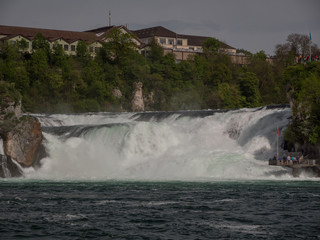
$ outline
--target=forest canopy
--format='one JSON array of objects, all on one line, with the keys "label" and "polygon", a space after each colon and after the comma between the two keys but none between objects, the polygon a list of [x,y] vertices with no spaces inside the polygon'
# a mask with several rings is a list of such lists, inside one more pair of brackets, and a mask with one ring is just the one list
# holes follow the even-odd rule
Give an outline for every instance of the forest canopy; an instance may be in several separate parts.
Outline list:
[{"label": "forest canopy", "polygon": [[[319,85],[320,72],[319,62],[296,61],[300,55],[305,56],[311,48],[313,53],[319,55],[319,48],[311,43],[305,35],[293,34],[289,35],[286,43],[277,45],[275,49],[276,55],[271,65],[263,51],[253,54],[243,49],[238,50],[249,58],[249,64],[244,66],[233,64],[229,56],[218,51],[219,43],[216,39],[210,38],[203,44],[204,53],[184,61],[176,62],[173,54],[164,54],[163,50],[155,41],[151,41],[149,54],[145,56],[137,52],[130,35],[114,29],[105,37],[109,40],[102,46],[94,59],[90,57],[87,44],[83,42],[78,43],[75,56],[67,56],[60,45],[54,45],[51,49],[49,44],[41,34],[37,35],[33,42],[34,53],[30,54],[23,52],[27,45],[22,41],[14,45],[4,42],[0,46],[0,81],[8,83],[16,88],[22,97],[23,110],[27,112],[60,113],[98,111],[131,111],[132,94],[135,82],[142,82],[146,110],[159,110],[228,109],[262,106],[272,104],[286,104],[293,100],[296,106],[303,106],[303,117],[299,119],[306,124],[303,128],[307,130],[306,134],[295,135],[301,140],[307,138],[311,142],[316,142],[320,140]],[[301,125],[296,118],[293,124]],[[298,107],[292,111],[300,114]],[[116,90],[122,94],[113,94]]]}]

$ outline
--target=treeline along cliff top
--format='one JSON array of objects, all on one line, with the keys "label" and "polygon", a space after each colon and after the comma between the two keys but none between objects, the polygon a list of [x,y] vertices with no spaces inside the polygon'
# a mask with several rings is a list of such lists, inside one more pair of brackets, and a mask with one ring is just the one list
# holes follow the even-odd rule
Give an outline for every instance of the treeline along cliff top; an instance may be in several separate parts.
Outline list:
[{"label": "treeline along cliff top", "polygon": [[[16,89],[22,96],[22,109],[26,112],[59,113],[98,111],[131,111],[133,95],[136,85],[142,86],[142,99],[144,103],[144,110],[149,111],[189,110],[198,109],[230,109],[246,107],[256,107],[271,104],[290,104],[293,111],[293,119],[287,135],[292,141],[307,141],[313,143],[320,143],[320,64],[314,56],[319,56],[319,49],[309,41],[307,46],[304,41],[308,36],[297,34],[289,35],[286,43],[277,45],[275,49],[276,56],[271,65],[267,60],[266,54],[262,51],[252,54],[244,50],[237,50],[249,58],[248,64],[243,65],[234,63],[231,59],[231,55],[219,50],[222,43],[212,37],[203,42],[201,54],[196,54],[183,61],[177,62],[173,53],[168,52],[154,40],[148,43],[148,51],[143,54],[136,51],[136,42],[130,34],[115,28],[109,31],[104,37],[108,41],[103,42],[92,59],[88,45],[85,41],[79,41],[76,47],[74,55],[67,55],[61,44],[55,44],[51,46],[42,34],[37,34],[32,42],[32,54],[22,50],[27,47],[24,41],[16,41],[14,45],[7,41],[0,41],[0,94],[5,95],[8,84]],[[303,61],[297,62],[297,56],[308,56],[310,47],[312,47],[312,61]]]}]

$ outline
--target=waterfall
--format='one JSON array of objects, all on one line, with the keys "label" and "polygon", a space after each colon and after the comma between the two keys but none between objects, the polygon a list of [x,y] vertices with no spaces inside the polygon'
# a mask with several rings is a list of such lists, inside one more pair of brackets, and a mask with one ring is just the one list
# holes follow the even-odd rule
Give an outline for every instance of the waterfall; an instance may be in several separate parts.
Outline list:
[{"label": "waterfall", "polygon": [[0,154],[4,155],[4,150],[3,141],[1,137],[0,138]]},{"label": "waterfall", "polygon": [[61,114],[55,115],[36,115],[42,124],[46,141],[45,146],[49,156],[42,159],[40,168],[27,174],[29,178],[80,179],[118,179],[171,180],[232,179],[268,179],[277,177],[281,175],[289,176],[286,171],[269,167],[266,160],[275,154],[276,148],[276,130],[279,126],[281,143],[283,140],[283,132],[287,125],[291,112],[290,108],[265,108],[241,109],[229,111],[215,111],[211,110],[201,111],[128,113],[95,113],[68,115]]},{"label": "waterfall", "polygon": [[9,178],[11,177],[11,173],[8,167],[8,160],[6,155],[4,155],[0,154],[1,164],[2,171],[5,178]]}]

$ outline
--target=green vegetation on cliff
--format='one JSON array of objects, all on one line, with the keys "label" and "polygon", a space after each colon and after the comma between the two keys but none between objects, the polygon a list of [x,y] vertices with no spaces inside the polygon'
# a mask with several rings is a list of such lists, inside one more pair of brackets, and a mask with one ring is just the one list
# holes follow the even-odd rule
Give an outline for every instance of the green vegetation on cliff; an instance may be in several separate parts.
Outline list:
[{"label": "green vegetation on cliff", "polygon": [[320,142],[320,62],[313,62],[305,65],[299,65],[287,67],[284,72],[284,79],[287,84],[287,91],[293,113],[293,117],[292,122],[287,131],[286,138],[289,142],[310,143],[315,144]]},{"label": "green vegetation on cliff", "polygon": [[[177,63],[173,55],[169,54],[164,55],[163,49],[154,41],[150,46],[150,53],[146,56],[137,53],[129,35],[114,28],[106,37],[109,41],[103,44],[95,59],[91,59],[85,42],[79,42],[75,56],[66,56],[60,45],[54,45],[52,49],[42,35],[38,34],[33,42],[34,53],[30,55],[21,52],[25,47],[25,43],[21,42],[15,45],[10,45],[6,43],[0,45],[0,81],[7,83],[6,87],[1,87],[0,91],[7,91],[14,86],[22,96],[23,110],[30,112],[61,112],[112,111],[130,111],[134,82],[142,81],[145,100],[146,110],[168,110],[232,108],[255,107],[269,104],[288,103],[287,94],[292,103],[294,116],[292,123],[291,139],[318,142],[320,137],[319,128],[319,63],[296,64],[293,57],[306,53],[306,36],[292,34],[288,36],[287,43],[276,46],[277,57],[273,64],[269,63],[266,54],[262,51],[255,54],[242,50],[250,59],[250,64],[246,66],[235,65],[231,62],[230,57],[218,52],[219,46],[218,42],[212,38],[208,39],[203,45],[204,53],[196,56],[192,59]],[[121,90],[121,96],[114,94],[114,90]],[[317,47],[313,45],[314,51],[318,51]]]},{"label": "green vegetation on cliff", "polygon": [[[134,82],[139,81],[143,83],[143,89],[146,100],[146,110],[169,110],[254,107],[262,105],[287,102],[285,95],[285,86],[281,80],[281,71],[277,65],[271,66],[266,59],[266,55],[262,52],[252,55],[252,63],[246,67],[232,64],[230,59],[227,55],[219,54],[216,39],[209,39],[204,45],[204,54],[177,64],[172,54],[164,54],[162,48],[153,41],[149,56],[144,56],[136,52],[130,36],[115,29],[106,36],[109,40],[100,50],[95,59],[90,58],[86,44],[82,41],[77,48],[77,54],[73,56],[66,56],[61,46],[55,44],[51,50],[48,44],[41,34],[37,35],[33,43],[35,51],[32,55],[20,53],[19,49],[23,49],[23,44],[11,45],[5,43],[0,46],[0,80],[13,84],[21,94],[24,111],[33,112],[70,112],[130,110]],[[113,94],[115,89],[120,89],[122,97],[118,97]]]}]

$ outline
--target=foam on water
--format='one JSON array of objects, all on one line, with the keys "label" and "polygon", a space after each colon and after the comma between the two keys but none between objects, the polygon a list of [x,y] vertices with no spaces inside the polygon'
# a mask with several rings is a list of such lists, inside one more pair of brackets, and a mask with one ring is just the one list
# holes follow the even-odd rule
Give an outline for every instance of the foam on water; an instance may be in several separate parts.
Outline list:
[{"label": "foam on water", "polygon": [[[210,114],[203,112],[206,116],[191,116],[192,111],[186,115],[174,113],[160,119],[156,113],[144,113],[150,115],[147,121],[142,121],[144,112],[135,116],[131,113],[117,114],[106,114],[62,115],[38,116],[44,126],[54,126],[46,129],[44,135],[47,141],[46,146],[49,156],[41,161],[42,165],[40,169],[28,172],[26,176],[30,178],[77,179],[124,179],[147,180],[194,180],[249,179],[257,179],[290,178],[290,172],[277,167],[269,167],[266,160],[276,152],[276,131],[278,126],[281,132],[280,141],[282,143],[282,133],[287,125],[290,114],[290,108],[278,109],[243,109],[226,112],[218,112]],[[68,128],[61,129],[67,126],[73,126]]]}]

